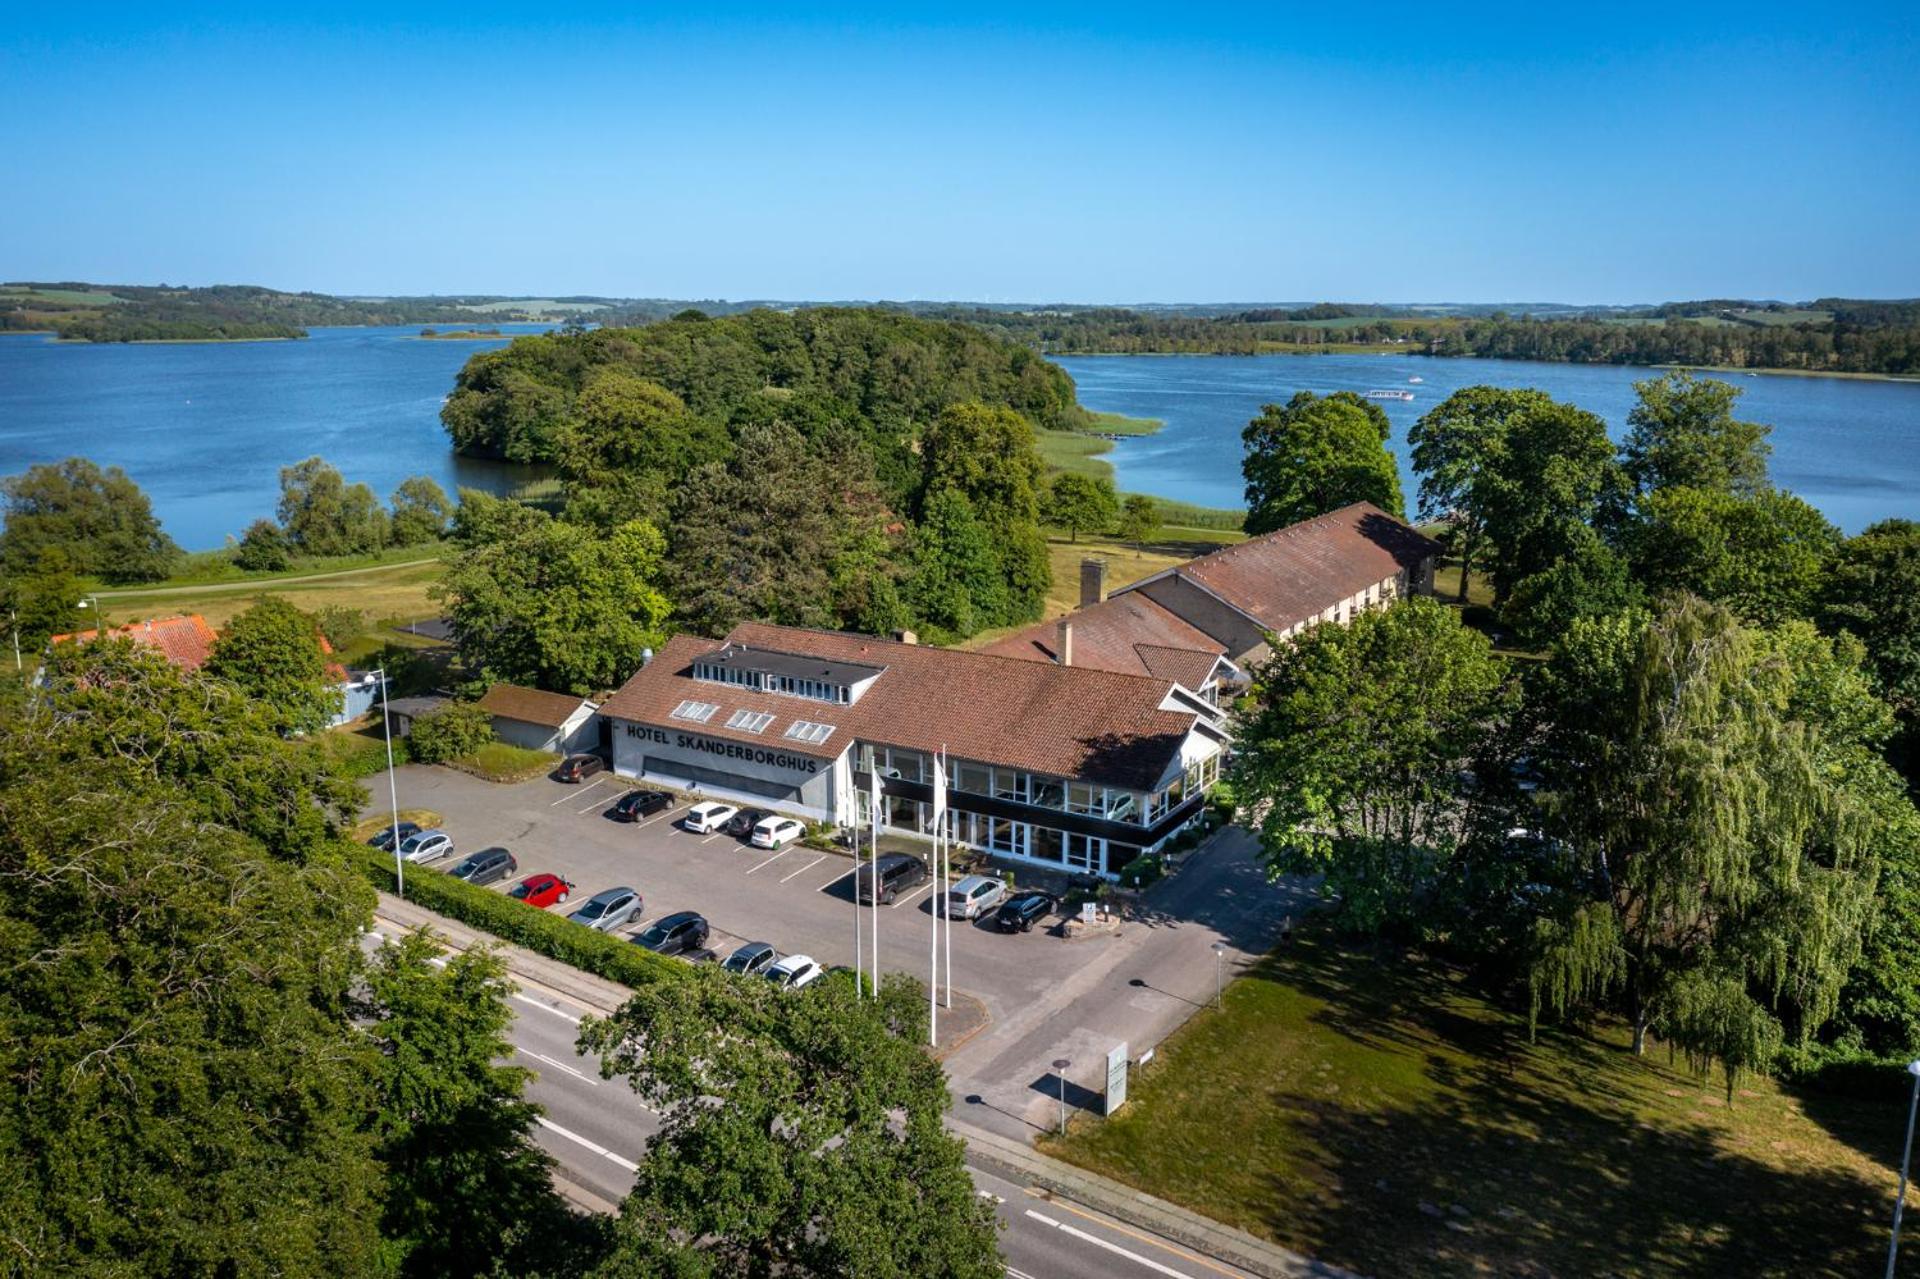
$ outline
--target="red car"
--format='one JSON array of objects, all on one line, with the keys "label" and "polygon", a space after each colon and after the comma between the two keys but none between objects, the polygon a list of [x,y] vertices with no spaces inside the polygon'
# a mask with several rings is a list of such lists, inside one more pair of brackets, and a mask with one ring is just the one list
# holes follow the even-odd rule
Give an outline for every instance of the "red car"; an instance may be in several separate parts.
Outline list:
[{"label": "red car", "polygon": [[542,909],[557,903],[562,903],[567,901],[574,886],[572,882],[552,873],[540,873],[528,877],[508,891],[508,896]]}]

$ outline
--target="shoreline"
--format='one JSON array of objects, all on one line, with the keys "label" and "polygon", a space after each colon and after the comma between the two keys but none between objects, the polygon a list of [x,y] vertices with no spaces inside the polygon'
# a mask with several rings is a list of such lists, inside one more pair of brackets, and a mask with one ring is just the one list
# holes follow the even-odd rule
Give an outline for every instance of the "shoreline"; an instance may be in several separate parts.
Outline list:
[{"label": "shoreline", "polygon": [[1362,354],[1402,355],[1439,361],[1462,359],[1502,360],[1515,363],[1573,367],[1611,367],[1660,371],[1679,370],[1735,375],[1774,376],[1920,384],[1920,373],[1912,374],[1832,370],[1724,366],[1666,363],[1646,365],[1603,361],[1536,360],[1507,356],[1433,355],[1409,345],[1331,344],[1312,348],[1281,348],[1257,351],[1042,352],[1048,360],[1070,359],[1171,357],[1216,358],[1260,358],[1273,355],[1308,356]]}]

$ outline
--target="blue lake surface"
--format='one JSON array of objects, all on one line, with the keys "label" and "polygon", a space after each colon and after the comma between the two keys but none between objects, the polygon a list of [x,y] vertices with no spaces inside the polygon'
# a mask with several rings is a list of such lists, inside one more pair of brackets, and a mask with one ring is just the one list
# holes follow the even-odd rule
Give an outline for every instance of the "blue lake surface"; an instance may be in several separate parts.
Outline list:
[{"label": "blue lake surface", "polygon": [[[1418,482],[1409,469],[1406,431],[1419,416],[1461,387],[1479,384],[1535,388],[1600,415],[1618,439],[1635,400],[1632,384],[1660,371],[1633,367],[1390,355],[1276,355],[1261,356],[1105,356],[1057,358],[1075,379],[1085,407],[1166,421],[1159,434],[1119,441],[1110,455],[1119,488],[1214,507],[1244,506],[1240,432],[1265,403],[1283,403],[1297,391],[1412,390],[1413,402],[1380,401],[1397,430],[1393,442],[1411,512]],[[1717,373],[1744,392],[1737,409],[1741,418],[1771,424],[1773,483],[1798,493],[1850,534],[1888,516],[1920,519],[1920,382]]]},{"label": "blue lake surface", "polygon": [[[407,476],[427,473],[443,485],[504,491],[534,476],[530,469],[456,457],[438,421],[438,408],[469,355],[505,340],[422,340],[416,326],[318,329],[298,342],[125,345],[61,344],[36,335],[0,335],[0,475],[78,454],[125,469],[148,493],[169,534],[189,549],[216,547],[277,505],[279,468],[317,453],[385,498]],[[1122,488],[1210,506],[1241,506],[1240,431],[1263,403],[1287,400],[1296,390],[1411,389],[1414,402],[1382,402],[1399,433],[1394,445],[1406,470],[1405,428],[1452,390],[1476,383],[1535,387],[1599,413],[1618,433],[1633,402],[1631,382],[1654,374],[1644,369],[1406,356],[1278,355],[1253,357],[1062,357],[1088,407],[1166,420],[1156,436],[1122,441],[1111,455]],[[1850,533],[1892,514],[1920,519],[1920,383],[1727,375],[1744,393],[1742,415],[1774,425],[1773,480],[1811,500]],[[505,336],[545,330],[544,324],[500,325]],[[1416,490],[1410,472],[1403,480],[1410,503]]]},{"label": "blue lake surface", "polygon": [[[314,328],[304,341],[171,344],[77,344],[37,335],[0,335],[0,475],[74,455],[121,467],[148,493],[167,532],[190,550],[216,547],[257,518],[275,514],[279,469],[318,453],[341,470],[349,482],[367,482],[383,500],[409,475],[428,474],[451,493],[457,485],[503,492],[534,474],[525,468],[455,457],[438,419],[440,404],[469,355],[508,340],[420,339],[419,326]],[[547,324],[501,324],[504,335],[546,331]]]}]

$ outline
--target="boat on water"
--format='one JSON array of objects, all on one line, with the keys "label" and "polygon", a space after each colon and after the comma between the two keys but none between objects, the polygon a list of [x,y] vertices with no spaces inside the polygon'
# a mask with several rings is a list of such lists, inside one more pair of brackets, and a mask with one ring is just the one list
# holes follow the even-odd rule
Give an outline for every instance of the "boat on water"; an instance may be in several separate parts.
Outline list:
[{"label": "boat on water", "polygon": [[1415,397],[1412,391],[1397,389],[1377,389],[1364,392],[1366,399],[1412,401]]},{"label": "boat on water", "polygon": [[1423,383],[1424,380],[1421,376],[1415,375],[1407,379],[1410,384],[1418,384]]}]

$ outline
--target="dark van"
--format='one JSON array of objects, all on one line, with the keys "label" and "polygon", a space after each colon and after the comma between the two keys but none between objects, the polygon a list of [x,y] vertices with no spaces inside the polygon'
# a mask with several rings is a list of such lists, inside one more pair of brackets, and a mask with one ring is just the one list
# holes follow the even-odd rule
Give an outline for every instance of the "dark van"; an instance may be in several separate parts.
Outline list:
[{"label": "dark van", "polygon": [[[929,875],[927,863],[918,857],[904,853],[890,853],[878,857],[877,868],[879,889],[878,898],[881,904],[891,904],[899,892],[925,882]],[[856,878],[856,887],[859,903],[870,904],[875,900],[874,886],[875,867],[862,864]]]}]

